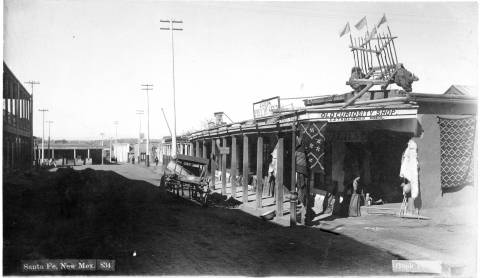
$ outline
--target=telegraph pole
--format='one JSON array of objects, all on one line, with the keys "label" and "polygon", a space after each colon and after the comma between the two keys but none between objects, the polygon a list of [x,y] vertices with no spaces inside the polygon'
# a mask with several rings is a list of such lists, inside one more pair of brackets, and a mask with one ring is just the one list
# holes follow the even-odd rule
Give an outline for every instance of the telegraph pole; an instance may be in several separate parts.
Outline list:
[{"label": "telegraph pole", "polygon": [[181,31],[184,29],[182,28],[174,28],[174,24],[183,24],[183,21],[175,20],[160,20],[161,23],[168,23],[171,25],[167,28],[168,27],[161,27],[160,30],[167,30],[171,31],[171,36],[172,58],[172,71],[173,97],[174,119],[174,124],[172,140],[172,157],[175,158],[177,152],[176,147],[176,104],[175,83],[175,70],[174,49],[174,31]]},{"label": "telegraph pole", "polygon": [[102,133],[104,132],[100,133],[101,139],[101,148],[102,146],[101,151],[101,162],[102,166],[104,164],[103,159],[103,152],[104,150],[103,149],[104,143],[103,139],[104,141],[103,136],[104,138],[104,133]]},{"label": "telegraph pole", "polygon": [[102,133],[104,132],[100,133],[101,139],[101,145],[103,148],[104,144],[104,141],[103,136],[104,138],[104,133]]},{"label": "telegraph pole", "polygon": [[139,115],[139,130],[138,147],[138,157],[137,164],[140,164],[140,153],[141,137],[141,118],[144,113],[144,111],[142,110],[138,110],[137,109],[136,114]]},{"label": "telegraph pole", "polygon": [[42,112],[42,145],[41,143],[42,148],[41,159],[42,165],[44,161],[44,126],[45,122],[44,118],[45,112],[48,112],[48,109],[39,109],[38,111]]},{"label": "telegraph pole", "polygon": [[161,108],[165,121],[167,126],[169,130],[170,135],[172,136],[172,134],[169,124],[165,115],[164,110],[165,109]]},{"label": "telegraph pole", "polygon": [[118,123],[119,123],[118,121],[114,121],[115,131],[115,142],[118,142]]},{"label": "telegraph pole", "polygon": [[140,85],[142,86],[141,90],[145,90],[147,95],[147,131],[146,150],[146,164],[148,168],[150,164],[149,158],[150,159],[149,140],[149,91],[152,90],[153,90],[153,84],[144,84]]},{"label": "telegraph pole", "polygon": [[34,89],[34,85],[39,85],[40,83],[39,81],[35,81],[31,80],[24,83],[32,85],[31,86],[31,95],[30,114],[30,120],[32,127],[31,141],[32,149],[32,161],[35,156],[35,152],[33,136],[33,99]]},{"label": "telegraph pole", "polygon": [[49,158],[52,158],[51,154],[50,145],[50,127],[52,123],[55,123],[52,121],[47,121],[48,125],[48,148]]},{"label": "telegraph pole", "polygon": [[109,158],[111,164],[112,162],[112,149],[113,151],[112,146],[112,142],[113,138],[111,136],[110,138],[110,142],[109,153],[110,151]]},{"label": "telegraph pole", "polygon": [[[115,131],[115,143],[118,143],[118,121],[114,121]],[[110,156],[110,162],[112,162],[112,155],[114,148],[114,144],[112,147],[112,142],[110,142],[110,149],[111,147]]]}]

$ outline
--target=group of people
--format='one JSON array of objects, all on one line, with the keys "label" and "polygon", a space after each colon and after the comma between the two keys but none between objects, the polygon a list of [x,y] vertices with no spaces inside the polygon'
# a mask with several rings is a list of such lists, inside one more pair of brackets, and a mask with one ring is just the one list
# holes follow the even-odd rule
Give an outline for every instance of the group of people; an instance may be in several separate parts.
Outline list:
[{"label": "group of people", "polygon": [[365,202],[365,198],[362,193],[360,183],[361,182],[360,177],[356,177],[347,188],[345,192],[339,192],[338,185],[335,185],[332,191],[327,193],[324,199],[323,208],[323,213],[330,213],[335,216],[342,217],[355,217],[361,215],[360,206]]},{"label": "group of people", "polygon": [[[159,162],[158,156],[155,156],[154,161],[156,165],[157,167]],[[132,164],[135,164],[135,156],[133,156],[130,158],[129,159]],[[140,163],[140,159],[139,157],[138,163]]]}]

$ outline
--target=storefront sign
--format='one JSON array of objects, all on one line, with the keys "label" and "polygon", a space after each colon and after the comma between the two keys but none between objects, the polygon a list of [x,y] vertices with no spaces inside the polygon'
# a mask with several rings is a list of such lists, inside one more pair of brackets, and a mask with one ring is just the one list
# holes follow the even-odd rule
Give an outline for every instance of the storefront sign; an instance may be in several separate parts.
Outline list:
[{"label": "storefront sign", "polygon": [[329,122],[339,122],[356,121],[379,120],[395,119],[416,118],[417,114],[417,108],[377,108],[375,109],[361,109],[329,110],[316,112],[312,112],[305,115],[305,119],[314,119],[325,120]]},{"label": "storefront sign", "polygon": [[253,111],[254,117],[255,119],[273,115],[273,111],[279,109],[280,107],[280,98],[278,97],[275,97],[257,102],[253,104]]},{"label": "storefront sign", "polygon": [[230,154],[230,148],[226,147],[220,147],[219,150],[220,150],[220,154]]}]

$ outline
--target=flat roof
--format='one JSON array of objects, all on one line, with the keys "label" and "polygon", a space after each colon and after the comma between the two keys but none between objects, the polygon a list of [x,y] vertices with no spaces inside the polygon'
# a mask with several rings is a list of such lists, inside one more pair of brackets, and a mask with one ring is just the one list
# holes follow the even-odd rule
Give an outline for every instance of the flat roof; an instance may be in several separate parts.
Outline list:
[{"label": "flat roof", "polygon": [[[100,146],[96,145],[76,144],[52,144],[51,142],[50,147],[52,149],[96,149],[108,149],[109,147],[109,145]],[[48,144],[46,143],[44,143],[44,148],[48,148]],[[40,147],[41,143],[38,143],[39,147]]]}]

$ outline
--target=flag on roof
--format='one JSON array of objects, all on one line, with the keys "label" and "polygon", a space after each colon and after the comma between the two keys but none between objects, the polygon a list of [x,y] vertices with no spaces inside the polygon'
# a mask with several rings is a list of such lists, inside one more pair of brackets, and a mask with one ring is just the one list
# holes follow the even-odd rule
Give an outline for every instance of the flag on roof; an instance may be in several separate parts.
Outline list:
[{"label": "flag on roof", "polygon": [[350,26],[348,22],[347,23],[340,33],[340,37],[341,37],[347,33],[351,32],[350,31]]},{"label": "flag on roof", "polygon": [[377,33],[377,26],[374,26],[370,33],[369,33],[367,37],[367,41],[370,41]]},{"label": "flag on roof", "polygon": [[385,14],[384,14],[377,25],[377,28],[381,26],[383,24],[387,22],[387,19]]},{"label": "flag on roof", "polygon": [[355,24],[356,29],[359,30],[363,29],[367,24],[367,20],[365,15],[357,24]]}]

